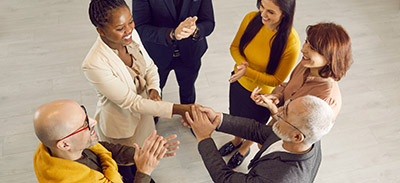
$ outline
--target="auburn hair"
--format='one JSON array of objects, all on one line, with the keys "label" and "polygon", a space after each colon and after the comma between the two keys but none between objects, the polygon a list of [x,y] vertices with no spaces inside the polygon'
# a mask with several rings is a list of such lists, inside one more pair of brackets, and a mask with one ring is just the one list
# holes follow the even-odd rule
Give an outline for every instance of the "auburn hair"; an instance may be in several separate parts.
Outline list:
[{"label": "auburn hair", "polygon": [[343,27],[334,23],[319,23],[315,25],[309,25],[306,30],[307,35],[307,39],[310,44],[317,52],[323,56],[328,60],[328,64],[323,67],[319,72],[320,76],[325,78],[330,77],[337,81],[339,81],[346,73],[352,63],[352,56],[351,41],[350,37]]}]

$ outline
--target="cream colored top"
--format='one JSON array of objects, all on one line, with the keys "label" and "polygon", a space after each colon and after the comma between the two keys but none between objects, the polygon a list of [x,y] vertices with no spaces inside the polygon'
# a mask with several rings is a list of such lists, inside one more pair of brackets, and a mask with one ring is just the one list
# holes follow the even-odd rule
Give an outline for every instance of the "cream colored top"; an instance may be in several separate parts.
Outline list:
[{"label": "cream colored top", "polygon": [[146,82],[144,92],[138,94],[138,86],[137,79],[130,73],[129,69],[113,50],[104,43],[100,37],[98,37],[82,64],[83,72],[90,83],[95,89],[99,98],[96,109],[95,118],[99,122],[99,127],[105,136],[113,138],[127,138],[132,136],[135,132],[138,123],[150,123],[150,120],[142,121],[143,115],[157,116],[171,118],[173,105],[172,103],[163,101],[155,101],[148,99],[148,91],[155,88],[160,94],[159,81],[159,77],[157,72],[157,68],[142,45],[138,34],[135,29],[132,33],[132,38],[139,46],[138,48],[143,55],[145,62],[145,68],[142,68],[142,76]]}]

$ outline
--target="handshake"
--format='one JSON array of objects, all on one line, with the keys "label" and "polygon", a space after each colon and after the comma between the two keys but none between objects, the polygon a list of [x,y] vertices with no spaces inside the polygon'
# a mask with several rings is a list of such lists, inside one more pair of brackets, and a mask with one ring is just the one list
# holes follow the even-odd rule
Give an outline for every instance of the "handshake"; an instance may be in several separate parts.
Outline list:
[{"label": "handshake", "polygon": [[189,128],[193,128],[192,129],[196,137],[198,142],[202,141],[203,139],[210,138],[213,131],[220,125],[222,117],[222,113],[215,112],[213,109],[196,104],[175,104],[173,109],[174,109],[173,113],[181,115],[183,124]]}]

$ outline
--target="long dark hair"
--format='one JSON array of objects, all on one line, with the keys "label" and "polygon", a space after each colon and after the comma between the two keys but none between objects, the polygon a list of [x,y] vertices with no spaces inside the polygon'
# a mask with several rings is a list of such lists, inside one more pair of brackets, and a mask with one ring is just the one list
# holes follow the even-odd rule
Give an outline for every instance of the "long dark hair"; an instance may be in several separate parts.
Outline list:
[{"label": "long dark hair", "polygon": [[[270,50],[270,55],[269,60],[266,71],[267,74],[274,74],[280,62],[283,52],[288,40],[293,24],[295,5],[296,5],[295,0],[273,0],[274,4],[278,6],[282,12],[282,16],[280,24],[278,26],[278,30],[271,39],[270,42],[274,39]],[[251,41],[263,26],[262,20],[260,11],[256,16],[250,21],[245,31],[240,40],[239,47],[240,54],[245,57],[244,50]],[[259,9],[261,4],[261,0],[257,0],[257,8]]]}]

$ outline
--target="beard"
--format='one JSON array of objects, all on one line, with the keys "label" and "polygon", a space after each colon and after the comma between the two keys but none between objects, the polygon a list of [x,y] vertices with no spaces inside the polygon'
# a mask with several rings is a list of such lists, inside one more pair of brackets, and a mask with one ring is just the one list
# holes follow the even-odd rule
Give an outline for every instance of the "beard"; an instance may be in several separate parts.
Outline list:
[{"label": "beard", "polygon": [[277,127],[277,121],[272,127],[273,132],[282,140],[288,142],[292,141],[291,140],[290,137],[289,137],[281,132]]}]

